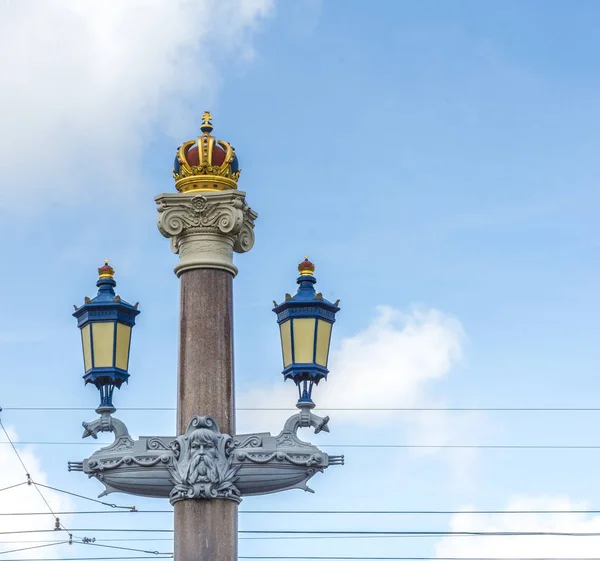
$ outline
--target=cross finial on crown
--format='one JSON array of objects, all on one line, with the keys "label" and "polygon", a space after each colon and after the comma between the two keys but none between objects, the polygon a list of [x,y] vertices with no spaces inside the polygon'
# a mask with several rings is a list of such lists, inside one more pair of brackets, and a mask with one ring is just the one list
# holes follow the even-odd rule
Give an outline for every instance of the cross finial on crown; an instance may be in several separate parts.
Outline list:
[{"label": "cross finial on crown", "polygon": [[205,111],[202,116],[202,120],[203,120],[202,124],[200,128],[202,132],[206,134],[210,133],[213,129],[213,126],[211,122],[212,118],[212,114],[208,111]]}]

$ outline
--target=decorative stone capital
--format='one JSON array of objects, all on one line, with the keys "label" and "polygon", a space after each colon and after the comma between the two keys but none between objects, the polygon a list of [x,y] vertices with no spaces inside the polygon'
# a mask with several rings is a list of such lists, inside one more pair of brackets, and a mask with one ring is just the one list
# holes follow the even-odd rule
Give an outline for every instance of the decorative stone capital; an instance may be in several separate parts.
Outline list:
[{"label": "decorative stone capital", "polygon": [[162,235],[171,239],[172,251],[180,256],[179,264],[175,268],[175,272],[178,276],[186,270],[198,268],[212,268],[223,269],[230,272],[235,276],[238,271],[233,262],[233,252],[244,253],[250,250],[254,243],[254,221],[258,215],[246,204],[245,193],[241,191],[213,192],[208,191],[170,194],[161,194],[155,198],[158,206],[158,228]]},{"label": "decorative stone capital", "polygon": [[170,494],[170,500],[172,504],[180,500],[199,499],[228,499],[240,503],[240,492],[235,484],[240,465],[233,466],[233,456],[234,440],[230,435],[222,434],[215,420],[210,417],[194,416],[190,422],[184,435],[178,437],[171,445],[174,456],[173,461],[169,468],[174,486]]}]

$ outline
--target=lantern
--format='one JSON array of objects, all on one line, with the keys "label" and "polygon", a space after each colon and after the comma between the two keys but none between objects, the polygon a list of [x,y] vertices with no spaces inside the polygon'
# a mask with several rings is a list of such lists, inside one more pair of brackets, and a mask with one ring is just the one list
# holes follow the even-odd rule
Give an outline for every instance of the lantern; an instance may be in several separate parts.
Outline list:
[{"label": "lantern", "polygon": [[286,294],[285,301],[280,304],[275,303],[273,310],[277,315],[277,321],[279,325],[282,349],[284,380],[291,379],[297,384],[299,395],[299,404],[306,403],[312,404],[312,389],[314,384],[318,384],[321,379],[326,379],[329,372],[327,368],[332,329],[336,314],[339,310],[338,301],[332,303],[324,299],[321,293],[316,293],[314,286],[317,282],[314,275],[315,266],[306,258],[298,267],[300,274],[297,280],[299,287],[295,296]]},{"label": "lantern", "polygon": [[112,399],[114,388],[118,388],[130,378],[128,372],[131,336],[131,331],[135,323],[135,317],[140,313],[137,308],[138,304],[132,305],[121,299],[115,292],[114,269],[106,262],[99,270],[99,278],[97,282],[98,294],[93,300],[86,296],[84,306],[76,307],[73,316],[77,318],[81,332],[84,366],[85,373],[83,377],[86,384],[93,383],[99,391],[101,398],[100,408],[110,408],[114,410]]}]

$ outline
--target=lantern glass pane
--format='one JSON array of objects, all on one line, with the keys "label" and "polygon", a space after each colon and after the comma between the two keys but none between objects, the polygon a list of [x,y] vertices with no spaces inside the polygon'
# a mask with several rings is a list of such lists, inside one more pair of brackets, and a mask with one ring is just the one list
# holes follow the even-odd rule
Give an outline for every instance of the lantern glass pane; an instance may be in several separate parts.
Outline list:
[{"label": "lantern glass pane", "polygon": [[317,343],[316,352],[316,358],[315,362],[320,365],[325,367],[327,366],[332,324],[326,321],[319,319],[318,322]]},{"label": "lantern glass pane", "polygon": [[94,367],[113,367],[114,346],[115,332],[114,334],[115,322],[96,322],[92,324],[93,349],[94,359]]},{"label": "lantern glass pane", "polygon": [[313,363],[314,359],[314,349],[316,318],[295,318],[293,321],[294,356],[294,363]]},{"label": "lantern glass pane", "polygon": [[84,359],[84,368],[87,373],[92,367],[91,342],[91,335],[90,324],[86,324],[81,330],[82,342],[83,353]]},{"label": "lantern glass pane", "polygon": [[120,323],[117,324],[116,343],[116,355],[115,366],[123,370],[127,370],[128,368],[129,349],[131,333],[131,327]]},{"label": "lantern glass pane", "polygon": [[291,327],[291,322],[292,321],[288,320],[280,324],[280,330],[283,359],[284,368],[290,366],[292,362],[292,350]]}]

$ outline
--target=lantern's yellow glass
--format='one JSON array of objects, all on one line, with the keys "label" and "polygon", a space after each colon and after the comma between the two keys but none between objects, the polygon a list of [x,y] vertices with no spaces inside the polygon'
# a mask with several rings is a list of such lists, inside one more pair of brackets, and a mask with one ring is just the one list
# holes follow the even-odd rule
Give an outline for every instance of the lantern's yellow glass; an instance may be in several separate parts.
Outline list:
[{"label": "lantern's yellow glass", "polygon": [[292,363],[292,349],[291,326],[291,320],[288,320],[280,324],[280,332],[282,349],[284,368],[289,367]]},{"label": "lantern's yellow glass", "polygon": [[131,333],[131,327],[120,323],[117,324],[116,344],[115,367],[126,371],[128,367],[129,349]]},{"label": "lantern's yellow glass", "polygon": [[91,335],[90,324],[88,324],[81,329],[82,342],[84,361],[84,368],[87,373],[92,367],[91,341]]},{"label": "lantern's yellow glass", "polygon": [[113,367],[114,348],[115,336],[115,322],[96,322],[92,324],[92,331],[94,367]]},{"label": "lantern's yellow glass", "polygon": [[315,330],[316,322],[315,318],[295,318],[293,321],[294,356],[294,363],[313,363],[314,359]]},{"label": "lantern's yellow glass", "polygon": [[332,324],[319,318],[318,323],[316,350],[315,362],[319,365],[326,367],[327,366],[330,343]]}]

